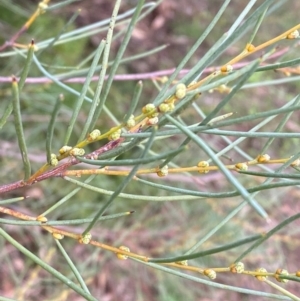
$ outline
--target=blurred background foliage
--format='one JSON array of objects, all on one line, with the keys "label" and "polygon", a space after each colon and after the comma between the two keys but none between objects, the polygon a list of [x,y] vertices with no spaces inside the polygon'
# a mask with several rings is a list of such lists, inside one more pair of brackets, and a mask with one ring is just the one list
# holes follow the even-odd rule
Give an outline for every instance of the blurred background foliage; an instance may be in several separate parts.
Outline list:
[{"label": "blurred background foliage", "polygon": [[[101,222],[93,231],[93,238],[115,246],[124,244],[138,253],[153,256],[160,256],[188,249],[203,235],[222,220],[242,200],[236,199],[180,201],[180,195],[177,202],[149,202],[120,199],[113,204],[108,213],[136,210],[132,216]],[[118,261],[113,254],[77,244],[70,240],[66,247],[94,294],[101,300],[239,300],[251,300],[255,297],[214,289],[153,270],[130,261]],[[165,44],[166,48],[158,53],[121,65],[117,74],[152,72],[176,67],[185,54],[208,25],[223,1],[219,0],[185,1],[164,0],[161,5],[139,23],[134,31],[124,57],[129,57]],[[63,290],[56,280],[0,239],[0,276],[0,293],[4,296],[13,296],[18,300],[83,300],[65,288]],[[268,230],[284,218],[299,210],[299,191],[296,187],[262,192],[257,198],[271,217],[269,225],[249,207],[244,208],[237,217],[227,224],[208,241],[203,244],[203,250],[250,234]],[[45,161],[45,151],[44,142],[49,119],[56,99],[62,91],[58,86],[48,83],[38,84],[26,84],[22,92],[22,115],[33,169],[37,170]],[[29,29],[17,41],[27,45],[33,37],[36,43],[59,34],[69,19],[80,9],[80,13],[74,22],[65,28],[66,32],[110,17],[114,1],[98,0],[76,2],[60,9],[47,12],[38,18]],[[244,262],[250,268],[264,266],[271,270],[281,267],[293,270],[299,269],[299,222],[296,221],[252,253]],[[229,103],[223,113],[232,112],[237,116],[279,107],[290,100],[299,89],[299,83],[284,84],[241,90],[235,102]],[[104,32],[72,42],[45,49],[39,58],[53,73],[75,69],[96,47],[106,34]],[[16,206],[23,212],[35,217],[75,188],[71,184],[67,184],[60,179],[52,179],[13,193],[9,197],[27,195],[31,197]],[[53,251],[56,246],[51,236],[44,235],[40,228],[6,226],[18,241],[67,275],[71,274],[64,260]],[[0,133],[0,183],[8,183],[22,178],[22,167],[11,116]],[[0,5],[0,45],[11,38],[21,27],[36,8],[38,1],[23,1],[1,0]],[[299,20],[300,1],[284,1],[280,8],[265,18],[254,42],[259,44],[293,27]],[[102,196],[82,188],[72,199],[50,215],[53,220],[83,218],[92,214],[96,204],[102,201]],[[234,0],[211,33],[185,68],[191,68],[229,27],[245,5],[244,1]],[[206,176],[178,174],[159,180],[165,183],[174,180],[183,187],[190,187],[217,192],[226,188],[228,184],[220,173],[212,173]],[[127,110],[137,81],[114,81],[109,96],[108,107],[118,120],[122,120]],[[65,133],[72,111],[73,95],[64,93],[65,101],[60,111],[56,127],[53,149],[57,151],[62,145]],[[25,59],[21,56],[0,57],[0,77],[19,76]],[[289,157],[299,145],[297,139],[276,139],[268,153],[273,157]],[[273,291],[248,277],[231,276],[226,274],[218,276],[218,282],[265,291]],[[235,259],[243,248],[215,256],[210,256],[195,260],[198,266],[221,266]],[[132,182],[126,189],[127,193],[150,195],[171,195],[167,192]],[[248,138],[239,146],[251,156],[256,157],[266,139]],[[210,112],[223,96],[216,92],[202,95],[199,104],[205,113]],[[247,41],[245,37],[227,50],[215,63],[220,65],[239,53]],[[152,80],[145,80],[143,94],[139,109],[153,98],[158,93]],[[11,83],[0,82],[0,113],[11,99]],[[112,176],[98,176],[91,183],[101,182],[102,187],[113,190],[122,179]],[[195,146],[195,157],[183,156],[175,162],[181,166],[190,166],[205,158]],[[87,103],[80,113],[71,142],[76,143],[89,108]],[[282,73],[272,72],[254,73],[251,78],[252,82],[284,77]],[[96,125],[104,132],[116,124],[108,115],[103,115]],[[168,145],[157,145],[157,152],[176,149],[184,137],[169,140]],[[286,125],[286,131],[300,132],[298,111]],[[182,120],[199,122],[199,117],[192,106],[182,113]],[[219,136],[209,135],[210,143],[219,151],[227,145]],[[222,158],[227,165],[240,160],[237,154],[229,152],[226,158]],[[121,13],[135,6],[134,0],[123,0]],[[113,42],[110,58],[114,58],[121,41],[117,39]],[[276,118],[263,129],[271,132],[279,122]],[[42,75],[33,65],[28,76],[35,78]],[[291,282],[285,287],[295,294],[299,289],[296,284]],[[244,123],[239,126],[241,131],[248,131],[255,123]],[[83,84],[70,84],[75,90],[80,90]],[[241,183],[251,183],[248,178],[239,177]],[[300,49],[293,47],[286,58]],[[84,228],[77,225],[76,231],[81,232]],[[134,156],[139,149],[135,148],[130,155]],[[261,179],[250,180],[256,185]],[[123,29],[119,25],[115,33]],[[286,47],[285,42],[278,47]]]}]

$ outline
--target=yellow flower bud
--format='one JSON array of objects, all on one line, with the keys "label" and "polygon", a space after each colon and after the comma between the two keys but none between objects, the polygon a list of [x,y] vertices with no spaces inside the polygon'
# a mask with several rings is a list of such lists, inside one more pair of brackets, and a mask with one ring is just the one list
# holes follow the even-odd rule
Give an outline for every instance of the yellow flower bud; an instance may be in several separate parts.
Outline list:
[{"label": "yellow flower bud", "polygon": [[212,269],[205,269],[204,271],[204,275],[208,277],[208,278],[213,280],[214,279],[216,278],[216,272]]},{"label": "yellow flower bud", "polygon": [[83,156],[85,154],[85,150],[81,148],[74,148],[70,150],[70,155],[75,156]]},{"label": "yellow flower bud", "polygon": [[164,177],[168,175],[168,166],[166,165],[162,167],[157,173],[158,176],[160,177]]},{"label": "yellow flower bud", "polygon": [[155,110],[156,108],[154,104],[150,103],[146,105],[142,108],[142,112],[145,114],[149,113]]},{"label": "yellow flower bud", "polygon": [[149,118],[147,124],[149,125],[153,125],[157,124],[159,120],[158,117],[152,117],[154,118]]},{"label": "yellow flower bud", "polygon": [[91,232],[90,234],[89,232],[87,233],[79,239],[79,242],[83,244],[89,244],[92,238]]},{"label": "yellow flower bud", "polygon": [[300,159],[298,159],[296,160],[289,165],[293,167],[298,167],[300,164]]},{"label": "yellow flower bud", "polygon": [[[269,276],[261,275],[256,275],[255,277],[260,281],[265,281],[268,277]],[[255,270],[256,272],[261,273],[267,273],[267,270],[264,268],[259,268]]]},{"label": "yellow flower bud", "polygon": [[101,134],[100,130],[96,129],[94,130],[90,133],[89,134],[87,140],[91,142],[96,140]]},{"label": "yellow flower bud", "polygon": [[187,89],[185,84],[181,83],[176,86],[176,90],[175,94],[176,98],[181,99],[185,97],[186,95]]},{"label": "yellow flower bud", "polygon": [[63,146],[59,151],[60,154],[62,155],[70,151],[72,148],[71,146]]},{"label": "yellow flower bud", "polygon": [[127,125],[128,128],[130,128],[134,127],[136,123],[134,117],[134,115],[131,115],[128,120],[126,125]]},{"label": "yellow flower bud", "polygon": [[294,31],[288,34],[286,38],[289,39],[295,39],[299,37],[299,31],[297,30]]},{"label": "yellow flower bud", "polygon": [[188,260],[182,260],[184,261],[180,261],[176,262],[177,264],[185,266],[188,266]]},{"label": "yellow flower bud", "polygon": [[50,160],[50,164],[51,166],[55,166],[58,165],[58,160],[55,154],[52,153],[51,156]]},{"label": "yellow flower bud", "polygon": [[200,172],[198,173],[205,174],[209,172],[209,169],[206,169],[204,168],[209,166],[209,163],[206,161],[201,161],[199,162],[198,162],[197,166],[201,168],[197,171]]},{"label": "yellow flower bud", "polygon": [[238,262],[236,263],[231,265],[230,267],[230,271],[233,273],[242,273],[244,270],[244,264],[242,262]]},{"label": "yellow flower bud", "polygon": [[[128,259],[128,256],[120,253],[117,253],[118,260],[119,259],[124,260]],[[123,251],[130,252],[130,249],[128,247],[124,246],[120,246],[119,249]]]},{"label": "yellow flower bud", "polygon": [[235,166],[238,171],[247,171],[248,169],[248,165],[245,163],[237,163]]},{"label": "yellow flower bud", "polygon": [[48,220],[45,216],[41,215],[37,217],[36,220],[41,222],[42,223],[46,223]]},{"label": "yellow flower bud", "polygon": [[168,77],[166,76],[164,76],[160,78],[160,82],[162,83],[166,83],[168,81]]},{"label": "yellow flower bud", "polygon": [[256,159],[258,163],[264,163],[269,161],[270,160],[270,156],[267,154],[263,154],[265,155],[259,155]]},{"label": "yellow flower bud", "polygon": [[170,105],[166,103],[163,103],[159,105],[159,111],[163,113],[170,111]]},{"label": "yellow flower bud", "polygon": [[247,44],[246,49],[248,52],[252,52],[255,48],[256,47],[252,44]]},{"label": "yellow flower bud", "polygon": [[287,283],[288,281],[288,279],[286,279],[280,278],[280,275],[284,275],[288,276],[289,274],[287,270],[283,269],[277,269],[275,273],[275,279],[279,282],[283,283]]},{"label": "yellow flower bud", "polygon": [[60,240],[64,238],[64,235],[59,233],[53,232],[52,235],[55,239]]},{"label": "yellow flower bud", "polygon": [[111,134],[108,138],[110,140],[115,141],[113,140],[118,140],[120,138],[121,134],[121,129],[119,129],[117,130]]},{"label": "yellow flower bud", "polygon": [[229,73],[233,71],[233,69],[232,65],[225,65],[221,67],[221,72],[224,73]]},{"label": "yellow flower bud", "polygon": [[41,14],[45,13],[45,12],[48,7],[48,5],[43,1],[39,3],[38,6],[40,13]]}]

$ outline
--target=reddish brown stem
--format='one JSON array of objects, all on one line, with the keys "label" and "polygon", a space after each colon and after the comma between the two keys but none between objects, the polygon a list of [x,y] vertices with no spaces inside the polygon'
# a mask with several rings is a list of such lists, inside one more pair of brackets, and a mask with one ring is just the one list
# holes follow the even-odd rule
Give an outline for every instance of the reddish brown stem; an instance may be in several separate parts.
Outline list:
[{"label": "reddish brown stem", "polygon": [[[32,185],[33,184],[50,178],[63,176],[63,172],[72,166],[81,163],[79,160],[74,157],[70,157],[72,158],[67,162],[60,165],[52,169],[45,172],[29,182],[19,181],[13,183],[2,185],[0,187],[0,195],[23,187]],[[91,153],[86,155],[84,158],[89,159],[97,159],[99,155],[100,155],[119,146],[124,140],[124,138],[120,138],[120,139],[113,141],[108,142],[107,144],[98,149]]]}]

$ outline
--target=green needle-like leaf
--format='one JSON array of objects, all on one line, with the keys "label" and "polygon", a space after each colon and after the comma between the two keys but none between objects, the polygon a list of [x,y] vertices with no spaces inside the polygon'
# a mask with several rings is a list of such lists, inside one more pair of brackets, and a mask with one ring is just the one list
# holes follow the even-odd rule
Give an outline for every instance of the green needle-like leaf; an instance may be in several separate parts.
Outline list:
[{"label": "green needle-like leaf", "polygon": [[30,162],[28,156],[27,145],[26,147],[25,137],[23,129],[22,119],[21,114],[21,110],[19,94],[19,89],[17,81],[15,77],[14,76],[12,80],[13,102],[14,122],[20,150],[23,162],[24,168],[24,181],[28,180],[31,174],[31,167]]}]

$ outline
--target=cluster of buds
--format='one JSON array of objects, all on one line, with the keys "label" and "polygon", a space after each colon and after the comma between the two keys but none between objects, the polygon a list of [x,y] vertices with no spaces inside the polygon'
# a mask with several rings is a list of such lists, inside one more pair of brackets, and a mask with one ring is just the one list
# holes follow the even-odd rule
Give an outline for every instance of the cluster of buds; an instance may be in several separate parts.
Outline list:
[{"label": "cluster of buds", "polygon": [[[73,156],[83,156],[85,154],[85,150],[81,148],[73,148],[70,146],[63,146],[59,151],[60,155],[66,155],[64,154],[68,153]],[[51,156],[51,161],[53,158],[55,164],[55,160],[54,155],[52,159],[52,154]]]},{"label": "cluster of buds", "polygon": [[59,151],[60,155],[63,155],[70,151],[72,148],[71,146],[63,146]]},{"label": "cluster of buds", "polygon": [[174,103],[164,103],[160,104],[158,108],[160,112],[164,113],[172,111],[174,108]]},{"label": "cluster of buds", "polygon": [[69,151],[70,155],[75,156],[83,156],[85,154],[85,150],[81,148],[73,148]]}]

